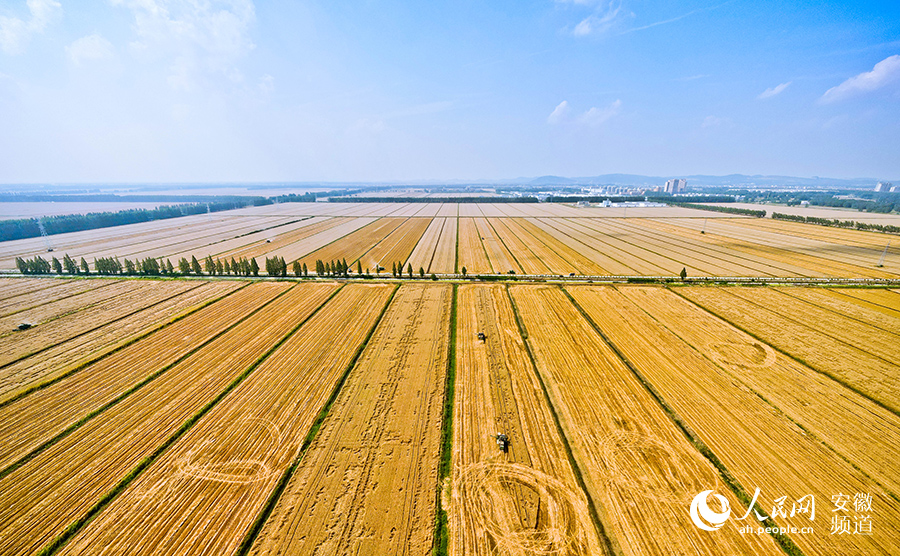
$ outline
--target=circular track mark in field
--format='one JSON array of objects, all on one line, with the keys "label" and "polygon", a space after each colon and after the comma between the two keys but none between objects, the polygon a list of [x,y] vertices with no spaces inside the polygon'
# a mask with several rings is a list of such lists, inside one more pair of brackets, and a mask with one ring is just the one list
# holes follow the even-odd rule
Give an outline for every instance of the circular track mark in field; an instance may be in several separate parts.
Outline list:
[{"label": "circular track mark in field", "polygon": [[711,344],[708,348],[708,353],[713,360],[724,366],[735,366],[745,368],[763,368],[771,366],[775,363],[776,357],[774,350],[768,345],[758,342],[745,343],[741,342],[722,342]]},{"label": "circular track mark in field", "polygon": [[[562,554],[573,555],[588,555],[591,544],[589,535],[593,528],[585,502],[578,495],[557,479],[525,465],[509,463],[483,462],[472,465],[461,471],[455,485],[462,514],[485,533],[494,553],[498,555],[545,556]],[[521,518],[521,507],[526,497],[537,500],[537,507],[533,509],[531,526],[524,525]]]},{"label": "circular track mark in field", "polygon": [[636,433],[616,432],[600,440],[601,458],[609,472],[606,482],[620,490],[626,491],[630,496],[647,498],[663,503],[679,504],[689,500],[702,487],[707,488],[684,474],[682,470],[690,468],[695,463],[684,460],[669,446],[658,439]]},{"label": "circular track mark in field", "polygon": [[[217,438],[209,438],[201,443],[197,448],[188,452],[177,461],[178,471],[185,476],[205,480],[237,484],[247,484],[266,479],[275,472],[262,458],[226,459],[219,461],[225,454],[219,454]],[[281,434],[276,425],[268,420],[255,418],[249,418],[242,421],[245,425],[242,429],[247,439],[256,439],[251,451],[266,453],[279,444],[281,440]]]}]

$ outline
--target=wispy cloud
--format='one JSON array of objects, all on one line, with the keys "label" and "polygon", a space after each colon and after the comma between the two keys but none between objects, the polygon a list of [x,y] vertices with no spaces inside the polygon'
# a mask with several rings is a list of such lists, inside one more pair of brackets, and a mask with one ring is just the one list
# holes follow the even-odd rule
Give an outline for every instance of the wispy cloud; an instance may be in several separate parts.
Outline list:
[{"label": "wispy cloud", "polygon": [[620,100],[617,99],[609,105],[603,108],[599,108],[593,107],[580,116],[579,121],[589,126],[594,127],[600,126],[615,116],[620,112],[622,104]]},{"label": "wispy cloud", "polygon": [[240,82],[243,78],[235,63],[255,47],[250,37],[250,30],[255,21],[255,7],[252,0],[109,0],[114,6],[123,6],[131,11],[134,18],[133,27],[136,37],[130,45],[133,52],[148,59],[169,60],[168,80],[172,88],[190,90],[194,88],[199,77],[205,74],[218,74],[233,82]]},{"label": "wispy cloud", "polygon": [[68,46],[65,47],[66,53],[72,63],[77,66],[82,65],[85,61],[90,61],[108,59],[114,57],[114,48],[110,42],[98,34],[93,34],[78,39]]},{"label": "wispy cloud", "polygon": [[575,36],[581,37],[593,34],[602,34],[607,32],[617,25],[624,17],[633,16],[631,12],[623,9],[621,0],[554,0],[558,4],[571,4],[590,8],[592,13],[585,17],[570,32]]},{"label": "wispy cloud", "polygon": [[27,0],[26,4],[30,14],[28,21],[14,17],[0,16],[0,50],[8,54],[19,54],[24,51],[25,44],[33,34],[43,32],[49,23],[58,18],[62,11],[62,5],[55,0]]},{"label": "wispy cloud", "polygon": [[819,101],[823,104],[832,103],[861,94],[874,91],[897,81],[900,76],[900,55],[893,55],[877,63],[872,71],[861,73],[826,91]]},{"label": "wispy cloud", "polygon": [[792,82],[790,81],[767,89],[758,95],[757,99],[763,100],[771,98],[777,96],[785,90],[790,86]]},{"label": "wispy cloud", "polygon": [[564,100],[551,112],[547,119],[547,122],[552,125],[559,124],[567,115],[569,108],[568,102]]}]

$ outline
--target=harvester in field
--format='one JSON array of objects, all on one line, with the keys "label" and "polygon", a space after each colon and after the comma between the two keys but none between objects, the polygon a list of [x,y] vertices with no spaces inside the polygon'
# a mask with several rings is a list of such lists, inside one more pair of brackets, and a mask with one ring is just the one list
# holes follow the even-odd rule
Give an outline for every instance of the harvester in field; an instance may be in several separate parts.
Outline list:
[{"label": "harvester in field", "polygon": [[498,446],[501,452],[507,453],[509,445],[509,439],[507,435],[503,433],[498,432],[495,436]]},{"label": "harvester in field", "polygon": [[479,340],[483,343],[485,342],[486,338],[486,336],[484,332],[478,332],[477,335],[478,340]]}]

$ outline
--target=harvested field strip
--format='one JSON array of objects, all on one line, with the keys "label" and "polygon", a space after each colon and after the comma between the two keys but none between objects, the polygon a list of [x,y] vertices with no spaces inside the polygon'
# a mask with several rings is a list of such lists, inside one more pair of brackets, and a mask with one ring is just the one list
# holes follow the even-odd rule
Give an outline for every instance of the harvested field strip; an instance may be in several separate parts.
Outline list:
[{"label": "harvested field strip", "polygon": [[438,212],[437,216],[446,217],[455,217],[459,216],[458,209],[459,211],[459,203],[443,203],[440,208]]},{"label": "harvested field strip", "polygon": [[476,203],[458,203],[458,213],[459,217],[483,217],[485,216],[481,210],[480,204]]},{"label": "harvested field strip", "polygon": [[[587,499],[577,481],[553,418],[522,341],[505,287],[501,285],[461,285],[458,291],[457,352],[451,493],[449,508],[450,554],[468,555],[527,554],[537,545],[545,552],[585,555],[603,554],[602,544],[590,516]],[[508,452],[501,452],[491,434],[500,431],[509,437]],[[477,338],[478,331],[486,335],[484,343]],[[557,507],[557,512],[545,512],[549,507]]]},{"label": "harvested field strip", "polygon": [[[790,535],[791,540],[808,556],[886,554],[895,546],[895,534],[900,523],[900,503],[875,482],[820,442],[773,409],[767,402],[746,388],[735,387],[733,378],[656,322],[612,287],[569,287],[570,293],[615,347],[703,444],[708,447],[749,496],[758,486],[761,490],[758,502],[763,511],[779,506],[776,499],[785,494],[793,502],[811,493],[817,500],[829,500],[837,492],[872,493],[882,528],[871,535],[833,535],[824,527],[816,527],[813,533]],[[782,515],[775,520],[779,526],[800,528],[814,525],[808,513],[792,516]]]},{"label": "harvested field strip", "polygon": [[[885,272],[874,267],[878,259],[877,255],[865,257],[844,255],[842,249],[820,242],[808,241],[809,245],[797,246],[800,241],[798,237],[787,241],[783,235],[759,230],[752,231],[728,224],[728,220],[718,219],[710,219],[706,225],[706,236],[715,235],[748,244],[751,247],[735,246],[736,249],[747,250],[825,273],[830,276],[891,278],[896,276],[898,272]],[[669,221],[683,227],[696,229],[701,224],[691,219],[678,219]]]},{"label": "harvested field strip", "polygon": [[41,325],[9,335],[0,348],[0,369],[20,359],[40,352],[82,334],[198,286],[203,283],[191,281],[164,281],[132,280],[127,282],[129,289],[115,297],[107,299]]},{"label": "harvested field strip", "polygon": [[746,387],[776,407],[791,419],[893,493],[900,493],[900,417],[847,389],[839,383],[777,351],[666,289],[646,287],[621,287],[618,291],[673,333],[739,382],[734,387]]},{"label": "harvested field strip", "polygon": [[214,256],[242,258],[246,256],[247,258],[262,256],[270,252],[347,222],[352,219],[339,217],[312,217],[312,218],[291,226],[279,229],[274,233],[265,233],[255,234],[255,238],[250,236],[245,239],[252,239],[253,242],[235,249],[230,248],[226,251],[221,251]]},{"label": "harvested field strip", "polygon": [[[396,262],[400,262],[404,265],[423,235],[431,222],[430,218],[409,218],[388,236],[363,255],[360,259],[363,268],[373,269],[378,265],[385,267]],[[418,271],[418,267],[414,267],[413,271]]]},{"label": "harvested field strip", "polygon": [[530,234],[549,248],[575,265],[578,273],[588,275],[605,275],[610,273],[603,265],[613,266],[614,262],[607,256],[578,242],[573,242],[572,238],[563,233],[558,229],[549,225],[544,220],[528,218],[518,221]]},{"label": "harvested field strip", "polygon": [[205,343],[216,337],[255,310],[286,290],[289,285],[282,283],[255,283],[93,364],[43,389],[34,392],[0,409],[0,423],[4,428],[0,429],[0,469],[4,468],[62,432],[69,426],[116,399],[125,392],[164,371]]},{"label": "harvested field strip", "polygon": [[448,274],[456,272],[456,261],[458,244],[457,240],[458,230],[458,218],[446,218],[430,265],[427,271],[431,273]]},{"label": "harvested field strip", "polygon": [[197,287],[109,323],[4,367],[0,373],[0,406],[5,404],[31,390],[44,386],[117,350],[183,316],[187,312],[199,309],[203,305],[237,289],[243,283],[231,281],[202,282]]},{"label": "harvested field strip", "polygon": [[475,222],[477,230],[480,236],[494,273],[497,274],[505,274],[511,270],[518,274],[523,273],[522,269],[508,249],[498,237],[494,230],[485,218],[476,218]]},{"label": "harvested field strip", "polygon": [[[787,259],[777,260],[770,256],[753,251],[753,244],[717,236],[713,237],[699,231],[672,224],[670,220],[642,219],[641,222],[643,226],[659,231],[678,241],[686,240],[697,242],[704,245],[710,250],[724,256],[728,256],[777,269],[774,274],[778,276],[791,276],[824,277],[823,273],[790,263]],[[706,224],[701,224],[701,231]],[[738,250],[737,247],[746,247]]]},{"label": "harvested field strip", "polygon": [[882,359],[887,363],[894,363],[900,371],[900,337],[895,333],[884,331],[867,324],[856,321],[838,313],[783,294],[780,288],[730,288],[729,292],[792,321],[873,355]]},{"label": "harvested field strip", "polygon": [[774,290],[811,304],[857,322],[874,327],[894,338],[900,343],[900,312],[887,309],[860,300],[854,301],[839,294],[834,290],[822,288],[776,287]]},{"label": "harvested field strip", "polygon": [[511,286],[510,291],[525,329],[535,362],[589,492],[609,537],[622,554],[711,554],[783,554],[772,538],[765,535],[740,535],[737,522],[731,521],[713,535],[694,527],[686,510],[697,493],[712,488],[726,497],[732,510],[741,515],[746,507],[731,491],[724,487],[716,468],[698,452],[652,396],[557,287],[541,286]]},{"label": "harvested field strip", "polygon": [[458,266],[460,273],[464,267],[468,274],[490,274],[492,269],[475,222],[473,218],[460,218],[458,221],[459,230],[458,228]]},{"label": "harvested field strip", "polygon": [[327,245],[303,257],[300,262],[307,265],[309,269],[315,269],[315,260],[321,260],[326,263],[338,260],[346,259],[348,264],[352,264],[373,246],[385,238],[406,220],[405,218],[382,218],[345,236],[337,238]]},{"label": "harvested field strip", "polygon": [[[388,285],[347,285],[194,426],[62,549],[61,555],[93,554],[99,546],[120,554],[139,546],[145,554],[234,554],[275,485],[299,452],[305,436],[357,349],[377,319],[393,288]],[[148,531],[160,531],[159,535],[148,535]],[[177,522],[177,531],[169,530]]]},{"label": "harvested field strip", "polygon": [[820,226],[819,225],[770,219],[766,218],[750,221],[730,220],[729,224],[759,229],[763,229],[793,236],[823,241],[840,245],[871,249],[878,253],[882,252],[890,240],[892,244],[887,251],[889,255],[900,256],[900,245],[894,236],[878,232]]},{"label": "harvested field strip", "polygon": [[830,290],[857,303],[863,303],[867,306],[877,306],[890,312],[891,316],[900,314],[900,294],[895,290],[867,290],[851,288],[842,288]]},{"label": "harvested field strip", "polygon": [[23,295],[28,295],[62,285],[67,284],[68,280],[64,280],[41,278],[32,278],[4,277],[0,279],[0,300],[7,302],[11,298]]},{"label": "harvested field strip", "polygon": [[374,218],[354,218],[341,222],[333,227],[269,252],[267,255],[283,257],[287,263],[291,263],[295,260],[327,245],[376,221]]},{"label": "harvested field strip", "polygon": [[134,289],[134,282],[130,281],[100,280],[78,280],[78,282],[87,282],[91,287],[78,293],[21,311],[5,317],[0,317],[0,338],[18,333],[17,326],[22,323],[29,323],[33,326],[41,326],[53,320],[78,311],[97,303],[114,297]]},{"label": "harvested field strip", "polygon": [[74,279],[67,280],[55,279],[50,279],[46,282],[56,285],[49,289],[39,289],[27,294],[17,296],[0,302],[0,317],[5,317],[25,310],[73,296],[99,287],[108,283],[94,280]]},{"label": "harvested field strip", "polygon": [[487,220],[493,227],[500,239],[513,254],[525,274],[536,275],[544,275],[552,273],[545,263],[541,260],[527,244],[507,226],[508,219],[498,218],[492,218]]},{"label": "harvested field strip", "polygon": [[253,554],[425,554],[431,550],[432,542],[445,378],[448,363],[449,323],[452,289],[449,285],[411,284],[401,286],[355,367],[351,371],[326,418],[248,553]]},{"label": "harvested field strip", "polygon": [[671,259],[683,267],[693,266],[706,275],[719,276],[763,276],[769,274],[756,266],[751,267],[742,262],[736,262],[732,259],[727,261],[717,254],[694,244],[683,240],[673,241],[652,231],[632,225],[630,220],[622,219],[573,219],[572,222],[587,226],[607,234],[620,237],[630,244],[648,249]]},{"label": "harvested field strip", "polygon": [[415,269],[424,268],[427,272],[431,265],[442,229],[446,225],[447,218],[434,218],[415,247],[409,258],[409,262]]},{"label": "harvested field strip", "polygon": [[561,219],[550,219],[534,220],[535,224],[539,226],[561,242],[599,263],[609,274],[622,275],[661,275],[666,273],[661,267],[610,244],[607,238],[600,234],[596,230],[583,226],[580,218],[569,221]]},{"label": "harvested field strip", "polygon": [[834,379],[896,413],[900,413],[900,374],[897,363],[889,363],[857,347],[831,337],[780,315],[776,312],[752,303],[741,297],[732,293],[730,288],[679,287],[674,291],[760,340],[780,350],[810,367]]},{"label": "harvested field strip", "polygon": [[227,389],[231,388],[309,314],[334,292],[336,284],[299,285],[278,298],[140,389],[73,430],[0,481],[0,554],[21,554],[38,550],[61,535],[65,536],[84,523],[79,520],[92,513],[108,493],[114,493],[158,455],[157,448],[165,446],[181,433]]},{"label": "harvested field strip", "polygon": [[508,219],[504,221],[509,230],[519,238],[549,269],[551,274],[566,274],[579,271],[570,260],[566,259],[557,249],[565,251],[565,246],[532,225],[525,229],[526,219]]}]

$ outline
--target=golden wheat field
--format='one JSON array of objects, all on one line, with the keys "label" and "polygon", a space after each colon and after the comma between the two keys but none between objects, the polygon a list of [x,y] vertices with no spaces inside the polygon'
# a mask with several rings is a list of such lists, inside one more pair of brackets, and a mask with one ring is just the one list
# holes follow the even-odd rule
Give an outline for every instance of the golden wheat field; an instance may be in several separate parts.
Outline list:
[{"label": "golden wheat field", "polygon": [[[59,257],[198,258],[202,272],[157,276],[0,276],[0,555],[435,555],[472,556],[867,555],[900,554],[900,254],[882,234],[704,213],[680,208],[620,210],[543,204],[404,203],[288,203],[51,237]],[[49,255],[40,241],[0,242],[0,266],[22,256]],[[229,262],[257,258],[260,274],[206,272],[206,256]],[[315,274],[316,262],[347,262],[348,273]],[[286,261],[285,276],[266,276],[265,258]],[[294,276],[293,261],[307,265],[308,275]],[[377,268],[404,267],[402,279]]]}]

